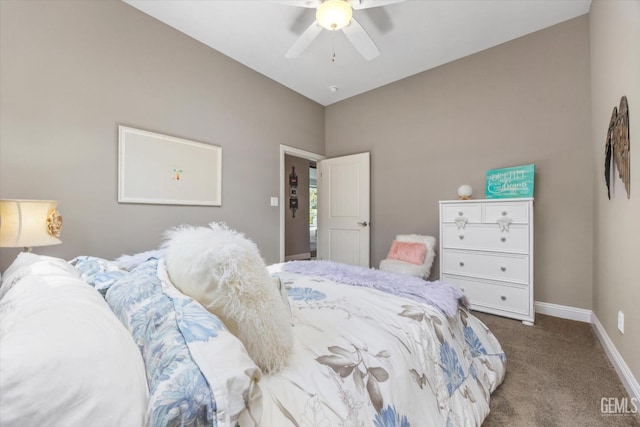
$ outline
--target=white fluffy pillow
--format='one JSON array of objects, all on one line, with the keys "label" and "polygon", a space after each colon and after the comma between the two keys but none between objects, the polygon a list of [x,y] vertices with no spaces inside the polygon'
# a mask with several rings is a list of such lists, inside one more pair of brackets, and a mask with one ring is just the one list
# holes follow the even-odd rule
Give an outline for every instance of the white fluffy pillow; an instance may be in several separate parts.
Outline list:
[{"label": "white fluffy pillow", "polygon": [[429,278],[431,268],[436,254],[435,249],[436,241],[435,237],[415,234],[405,234],[403,235],[397,235],[395,240],[400,242],[419,243],[425,244],[427,251],[423,264],[417,265],[406,262],[393,259],[385,259],[380,262],[380,270],[390,271],[398,273],[420,277],[426,280]]},{"label": "white fluffy pillow", "polygon": [[183,226],[167,231],[162,247],[165,251],[165,263],[172,282],[182,292],[198,301],[208,310],[220,318],[231,332],[243,342],[249,354],[258,366],[266,372],[275,372],[285,365],[293,347],[293,335],[288,313],[279,291],[274,285],[256,245],[242,234],[228,228],[223,224],[211,223],[209,227],[197,227]]}]

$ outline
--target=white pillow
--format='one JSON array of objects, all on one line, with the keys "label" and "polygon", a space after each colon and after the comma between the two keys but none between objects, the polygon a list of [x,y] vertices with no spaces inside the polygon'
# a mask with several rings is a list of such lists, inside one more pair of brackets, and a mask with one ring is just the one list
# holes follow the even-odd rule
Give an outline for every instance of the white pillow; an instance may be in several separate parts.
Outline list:
[{"label": "white pillow", "polygon": [[79,273],[64,260],[31,254],[17,259],[13,272],[27,272],[14,282],[0,302],[1,321],[0,326],[0,378],[0,426],[48,425],[143,426],[148,392],[144,364],[140,353],[131,336],[114,314],[98,292],[79,278]]},{"label": "white pillow", "polygon": [[290,319],[292,315],[290,303],[286,287],[283,285],[281,279],[277,276],[272,276],[273,285],[274,285],[280,294],[285,307],[286,307],[286,312]]},{"label": "white pillow", "polygon": [[31,265],[39,260],[38,255],[28,252],[21,252],[3,274],[0,284],[0,299],[22,278],[29,274]]},{"label": "white pillow", "polygon": [[52,257],[39,255],[29,252],[21,252],[7,269],[3,275],[0,287],[0,299],[17,283],[24,277],[33,273],[38,273],[44,275],[60,275],[74,277],[80,277],[79,272],[72,266],[63,259]]},{"label": "white pillow", "polygon": [[379,269],[404,274],[420,277],[426,280],[429,278],[431,268],[436,254],[435,249],[436,241],[435,237],[415,234],[406,234],[402,235],[397,235],[395,240],[400,242],[419,243],[425,244],[427,251],[423,264],[417,265],[402,261],[393,259],[383,259],[380,263]]},{"label": "white pillow", "polygon": [[286,364],[293,347],[293,335],[288,313],[279,291],[274,285],[256,245],[240,233],[227,228],[224,224],[211,223],[209,227],[180,227],[167,231],[162,247],[165,251],[165,264],[171,281],[182,292],[198,301],[208,310],[219,317],[231,332],[241,340],[255,363],[265,372],[275,372]]}]

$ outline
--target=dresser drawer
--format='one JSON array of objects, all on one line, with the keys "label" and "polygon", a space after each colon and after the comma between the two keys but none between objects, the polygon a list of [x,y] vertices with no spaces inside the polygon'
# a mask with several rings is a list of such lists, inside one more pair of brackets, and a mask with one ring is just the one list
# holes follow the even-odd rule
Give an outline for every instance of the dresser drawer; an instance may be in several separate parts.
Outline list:
[{"label": "dresser drawer", "polygon": [[501,203],[499,204],[483,204],[483,223],[489,223],[496,224],[499,219],[504,218],[510,219],[512,223],[529,224],[529,213],[528,204],[520,203]]},{"label": "dresser drawer", "polygon": [[510,225],[508,231],[501,231],[497,225],[475,225],[471,224],[467,225],[463,228],[458,228],[457,224],[442,224],[442,248],[448,248],[469,249],[519,253],[522,254],[528,254],[530,249],[529,240],[529,228],[525,225]]},{"label": "dresser drawer", "polygon": [[457,275],[479,277],[488,279],[527,284],[529,283],[529,257],[526,255],[500,255],[489,253],[452,250],[445,250],[441,255],[443,272]]},{"label": "dresser drawer", "polygon": [[517,313],[529,315],[530,307],[530,291],[528,286],[522,286],[503,284],[488,282],[479,282],[457,276],[444,275],[441,279],[443,282],[457,285],[462,289],[472,305],[472,308],[478,307],[485,307]]},{"label": "dresser drawer", "polygon": [[477,203],[465,203],[463,204],[451,204],[443,205],[442,210],[442,216],[441,220],[444,222],[455,222],[457,218],[465,218],[467,223],[480,223],[482,214],[481,204]]}]

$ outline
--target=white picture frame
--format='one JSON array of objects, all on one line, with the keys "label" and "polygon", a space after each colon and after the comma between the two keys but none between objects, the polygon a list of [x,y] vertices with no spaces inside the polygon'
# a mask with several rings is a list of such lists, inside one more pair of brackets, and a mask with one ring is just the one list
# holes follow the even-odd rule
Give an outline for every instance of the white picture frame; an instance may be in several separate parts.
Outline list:
[{"label": "white picture frame", "polygon": [[118,126],[118,203],[166,204],[212,206],[221,206],[222,198],[222,150],[220,146],[169,136],[125,126]]}]

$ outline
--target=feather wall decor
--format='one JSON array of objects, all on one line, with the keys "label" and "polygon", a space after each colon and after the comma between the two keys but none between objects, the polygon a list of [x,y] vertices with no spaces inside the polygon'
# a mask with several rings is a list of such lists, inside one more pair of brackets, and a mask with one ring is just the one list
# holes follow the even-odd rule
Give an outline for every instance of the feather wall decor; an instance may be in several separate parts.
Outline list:
[{"label": "feather wall decor", "polygon": [[627,99],[624,95],[621,100],[618,108],[614,107],[608,128],[605,153],[605,181],[607,188],[607,193],[609,200],[611,197],[611,167],[613,163],[618,171],[618,175],[624,185],[627,194],[627,198],[630,199],[630,145],[629,122],[629,112]]}]

